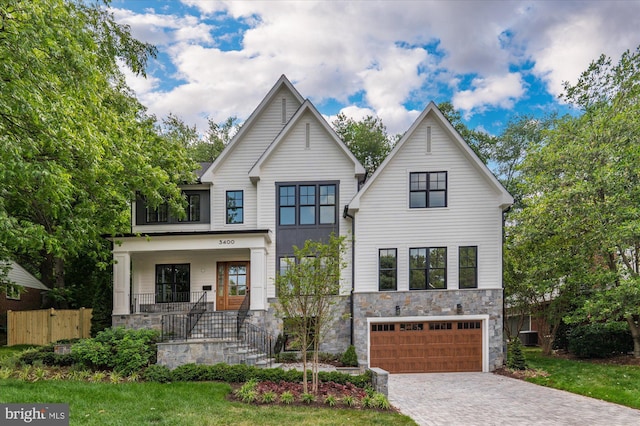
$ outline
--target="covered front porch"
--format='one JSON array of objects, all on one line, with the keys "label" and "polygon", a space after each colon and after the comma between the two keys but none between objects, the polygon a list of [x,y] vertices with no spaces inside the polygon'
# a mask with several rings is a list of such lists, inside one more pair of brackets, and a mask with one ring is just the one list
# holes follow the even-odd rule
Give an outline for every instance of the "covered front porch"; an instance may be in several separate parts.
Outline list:
[{"label": "covered front porch", "polygon": [[242,305],[248,310],[267,310],[266,289],[267,282],[266,258],[271,240],[268,230],[238,233],[222,233],[206,232],[143,236],[128,236],[121,238],[114,245],[113,322],[123,323],[121,316],[146,314],[187,313],[198,305],[205,311],[238,311]]}]

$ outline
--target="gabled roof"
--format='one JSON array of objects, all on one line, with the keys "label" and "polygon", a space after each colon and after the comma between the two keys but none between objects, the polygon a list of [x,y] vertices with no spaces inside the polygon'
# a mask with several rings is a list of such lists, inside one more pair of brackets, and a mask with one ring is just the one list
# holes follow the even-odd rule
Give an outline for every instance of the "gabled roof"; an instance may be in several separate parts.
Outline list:
[{"label": "gabled roof", "polygon": [[10,260],[9,264],[9,268],[7,277],[9,281],[24,287],[37,289],[42,290],[48,290],[50,289],[46,286],[16,262]]},{"label": "gabled roof", "polygon": [[349,212],[356,212],[359,208],[359,203],[362,196],[384,170],[386,167],[412,136],[418,127],[426,117],[430,114],[440,123],[449,134],[454,143],[458,146],[469,161],[483,176],[486,180],[500,195],[500,207],[504,210],[513,204],[513,198],[488,168],[478,157],[462,137],[438,108],[432,100],[418,117],[381,164],[363,186],[359,192],[352,199],[348,206]]},{"label": "gabled roof", "polygon": [[273,98],[279,91],[282,87],[286,87],[296,98],[300,103],[304,103],[304,99],[287,78],[284,73],[278,80],[261,102],[248,118],[242,125],[238,131],[220,154],[215,160],[200,177],[200,181],[211,181],[215,172],[220,165],[223,164],[227,156],[234,150],[235,146],[243,137],[253,125],[262,112],[271,102]]},{"label": "gabled roof", "polygon": [[354,176],[360,178],[364,176],[365,172],[364,168],[353,154],[326,121],[309,100],[305,100],[293,116],[278,135],[267,148],[249,171],[249,176],[252,182],[257,182],[260,178],[261,168],[277,148],[280,143],[284,140],[289,133],[307,112],[311,113],[319,124],[320,123],[334,142],[351,161],[354,165]]}]

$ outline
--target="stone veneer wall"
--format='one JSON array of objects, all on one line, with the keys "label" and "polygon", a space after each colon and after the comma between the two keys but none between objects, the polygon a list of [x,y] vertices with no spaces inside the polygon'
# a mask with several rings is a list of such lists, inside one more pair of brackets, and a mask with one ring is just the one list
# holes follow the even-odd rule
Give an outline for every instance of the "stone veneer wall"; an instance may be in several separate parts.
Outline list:
[{"label": "stone veneer wall", "polygon": [[[360,364],[368,364],[367,356],[368,330],[367,317],[387,317],[401,321],[402,317],[415,316],[422,316],[426,317],[439,316],[489,315],[488,327],[489,337],[489,367],[491,371],[503,365],[504,358],[503,345],[503,289],[467,289],[463,290],[439,290],[392,292],[354,293],[354,307],[355,329],[354,341]],[[457,313],[457,304],[462,304],[462,314]],[[396,316],[396,306],[400,307],[400,313]]]},{"label": "stone veneer wall", "polygon": [[162,313],[146,313],[142,314],[116,315],[112,315],[112,327],[124,326],[125,328],[136,329],[152,329],[160,331],[162,330]]},{"label": "stone veneer wall", "polygon": [[[350,309],[349,296],[335,296],[339,299],[334,307],[335,314],[332,322],[325,332],[325,338],[320,347],[320,351],[335,354],[341,354],[347,349],[350,343]],[[278,302],[278,298],[268,298],[269,309],[266,311],[251,311],[250,315],[247,319],[248,322],[266,329],[272,336],[277,337],[282,331],[282,319],[276,315],[276,308],[274,307]]]}]

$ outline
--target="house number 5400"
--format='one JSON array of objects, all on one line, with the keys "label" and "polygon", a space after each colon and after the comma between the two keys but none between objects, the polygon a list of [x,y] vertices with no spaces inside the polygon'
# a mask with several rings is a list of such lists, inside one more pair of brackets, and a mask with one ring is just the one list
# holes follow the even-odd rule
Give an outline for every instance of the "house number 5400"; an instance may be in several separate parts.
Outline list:
[{"label": "house number 5400", "polygon": [[231,245],[235,244],[235,240],[231,239],[228,239],[224,240],[220,239],[219,241],[219,245]]}]

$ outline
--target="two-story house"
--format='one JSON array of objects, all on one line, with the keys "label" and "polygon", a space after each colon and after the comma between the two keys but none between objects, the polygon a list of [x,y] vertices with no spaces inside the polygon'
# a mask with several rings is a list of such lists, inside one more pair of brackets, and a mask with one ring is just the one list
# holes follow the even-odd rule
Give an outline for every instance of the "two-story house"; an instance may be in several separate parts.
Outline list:
[{"label": "two-story house", "polygon": [[[354,343],[361,362],[395,371],[488,371],[502,363],[502,287],[501,282],[502,212],[513,200],[433,104],[429,105],[379,168],[365,183],[365,170],[315,108],[283,75],[247,120],[214,163],[203,165],[196,184],[182,188],[188,203],[186,219],[175,220],[163,206],[150,210],[140,198],[132,207],[132,233],[114,238],[114,274],[113,325],[162,328],[182,317],[183,338],[213,337],[210,331],[229,318],[238,318],[238,329],[245,322],[277,335],[282,329],[282,320],[276,316],[274,306],[277,302],[274,279],[293,252],[293,246],[302,246],[307,239],[322,239],[334,232],[349,240],[347,266],[342,272],[338,311],[322,351],[339,353]],[[206,311],[213,324],[203,324],[205,317],[188,315],[195,310]]]}]

